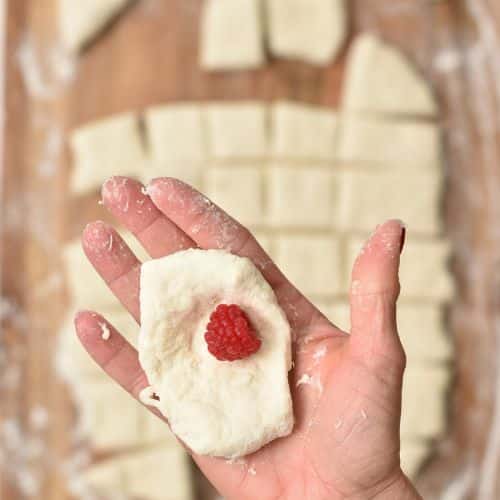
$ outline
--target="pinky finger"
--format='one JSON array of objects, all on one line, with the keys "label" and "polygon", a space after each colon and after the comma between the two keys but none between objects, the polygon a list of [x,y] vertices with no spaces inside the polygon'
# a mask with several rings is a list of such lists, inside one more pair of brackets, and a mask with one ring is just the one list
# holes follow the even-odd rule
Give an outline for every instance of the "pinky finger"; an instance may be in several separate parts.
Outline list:
[{"label": "pinky finger", "polygon": [[[140,401],[140,395],[142,390],[149,386],[148,379],[139,362],[137,350],[103,317],[95,312],[84,311],[77,314],[74,321],[77,334],[83,346],[94,360],[112,379],[120,385],[136,399]],[[150,408],[155,414],[159,413]]]}]

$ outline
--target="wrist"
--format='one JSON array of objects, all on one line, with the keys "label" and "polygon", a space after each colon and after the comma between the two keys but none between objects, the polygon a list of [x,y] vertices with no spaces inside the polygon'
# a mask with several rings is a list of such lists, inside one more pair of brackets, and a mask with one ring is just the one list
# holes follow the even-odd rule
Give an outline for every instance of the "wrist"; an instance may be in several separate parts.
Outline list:
[{"label": "wrist", "polygon": [[422,498],[410,481],[400,469],[394,478],[379,487],[378,492],[376,492],[374,496],[369,496],[374,500],[422,500]]}]

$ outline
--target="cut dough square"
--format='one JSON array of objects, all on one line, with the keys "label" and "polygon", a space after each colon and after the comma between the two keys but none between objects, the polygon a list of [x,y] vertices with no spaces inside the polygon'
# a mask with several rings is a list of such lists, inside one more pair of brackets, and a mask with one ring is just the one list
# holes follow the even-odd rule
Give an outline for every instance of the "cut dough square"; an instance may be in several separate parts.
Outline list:
[{"label": "cut dough square", "polygon": [[[60,331],[59,347],[57,355],[57,366],[61,375],[68,381],[76,385],[83,383],[87,380],[102,380],[108,377],[87,352],[76,335],[73,321],[75,308],[71,308]],[[103,311],[101,307],[101,311],[104,316],[132,345],[136,346],[138,334],[138,327],[130,314],[121,308],[120,309]]]},{"label": "cut dough square", "polygon": [[142,430],[144,434],[144,442],[150,443],[153,445],[169,445],[169,446],[182,448],[178,441],[165,422],[147,410],[143,408],[142,417]]},{"label": "cut dough square", "polygon": [[401,462],[401,467],[404,473],[412,479],[415,479],[420,469],[424,462],[428,457],[430,452],[430,444],[425,441],[403,441],[401,444],[400,458]]},{"label": "cut dough square", "polygon": [[265,252],[272,256],[273,241],[273,238],[270,236],[261,232],[262,231],[253,231],[253,234],[256,239]]},{"label": "cut dough square", "polygon": [[[106,308],[122,308],[121,304],[115,297],[91,265],[83,251],[80,240],[78,239],[65,245],[62,254],[69,294],[72,301],[77,308],[99,309]],[[143,262],[149,260],[149,257],[133,235],[128,232],[120,231],[121,235],[127,244],[139,259]]]},{"label": "cut dough square", "polygon": [[331,227],[334,216],[334,203],[337,193],[336,177],[330,170],[316,167],[297,168],[284,165],[270,168],[268,183],[268,207],[270,224],[274,226],[299,227]]},{"label": "cut dough square", "polygon": [[350,332],[351,327],[350,326],[351,321],[350,318],[350,306],[348,301],[342,301],[338,300],[333,303],[332,308],[332,315],[329,319],[337,326],[346,332]]},{"label": "cut dough square", "polygon": [[245,225],[261,225],[263,222],[263,181],[261,173],[257,168],[249,167],[229,167],[214,168],[210,169],[207,175],[206,182],[206,191],[209,197],[223,209],[240,222]]},{"label": "cut dough square", "polygon": [[[401,301],[403,302],[408,299],[422,299],[430,303],[438,304],[447,301],[452,298],[454,289],[451,277],[447,269],[447,264],[450,254],[449,244],[445,240],[416,241],[410,238],[406,241],[403,253],[401,257],[400,277],[401,289]],[[353,238],[349,245],[348,273],[349,273],[356,258],[364,244],[364,240],[357,238]],[[346,291],[349,285],[346,281]]]},{"label": "cut dough square", "polygon": [[442,164],[442,155],[441,132],[438,125],[408,121],[390,121],[353,115],[343,115],[339,127],[339,134],[337,155],[339,160],[350,163],[363,163],[396,167],[400,169],[411,168],[422,170],[426,168],[433,168],[437,170]]},{"label": "cut dough square", "polygon": [[66,48],[72,52],[76,52],[86,45],[96,35],[131,1],[129,0],[59,0],[59,16],[60,30],[63,43]]},{"label": "cut dough square", "polygon": [[125,481],[119,462],[112,460],[107,460],[88,467],[83,473],[83,479],[86,486],[92,489],[92,491],[99,494],[109,494],[111,500],[121,494],[123,494],[125,487]]},{"label": "cut dough square", "polygon": [[434,438],[443,434],[446,429],[446,395],[450,379],[449,369],[445,365],[435,367],[409,367],[406,371],[404,377],[401,428],[401,436],[405,438]]},{"label": "cut dough square", "polygon": [[74,158],[74,168],[71,179],[71,188],[74,193],[81,194],[100,188],[105,180],[114,175],[120,175],[140,178],[143,174],[148,165],[148,159],[140,136],[137,117],[133,114],[127,113],[89,124],[73,131],[70,137],[70,143]]},{"label": "cut dough square", "polygon": [[398,319],[398,327],[401,340],[409,361],[442,361],[451,360],[453,353],[453,349],[445,328],[442,308],[437,305],[421,304],[407,304],[403,303],[398,305],[397,315]]},{"label": "cut dough square", "polygon": [[263,34],[261,4],[261,0],[207,0],[203,13],[202,22],[202,33],[200,50],[202,67],[209,70],[231,70],[256,68],[264,63]]},{"label": "cut dough square", "polygon": [[206,111],[209,134],[209,144],[211,156],[218,159],[240,159],[257,158],[265,156],[268,150],[268,109],[264,104],[249,102],[227,104],[221,103],[208,106]]},{"label": "cut dough square", "polygon": [[361,112],[394,114],[435,115],[438,110],[438,106],[427,82],[417,72],[404,55],[396,49],[384,43],[374,36],[369,34],[363,34],[356,39],[350,52],[347,64],[346,77],[343,87],[342,109],[351,112]]},{"label": "cut dough square", "polygon": [[174,447],[168,446],[145,451],[118,459],[119,466],[126,481],[126,493],[132,497],[153,500],[190,500],[194,498],[189,460],[185,451],[179,446]]},{"label": "cut dough square", "polygon": [[147,180],[156,177],[168,176],[178,178],[196,187],[200,186],[204,162],[207,156],[207,142],[206,131],[203,125],[201,106],[194,104],[172,104],[164,106],[159,106],[148,109],[145,115],[145,121],[151,156],[151,168],[146,171],[144,175]]},{"label": "cut dough square", "polygon": [[269,42],[271,51],[276,57],[299,59],[318,65],[325,65],[335,57],[346,36],[346,11],[344,0],[267,0]]},{"label": "cut dough square", "polygon": [[120,387],[115,384],[110,380],[82,383],[78,389],[81,397],[83,423],[93,448],[99,450],[116,450],[133,446],[143,443],[144,439],[141,423],[141,415],[144,410],[135,400]]},{"label": "cut dough square", "polygon": [[341,273],[339,243],[334,237],[306,236],[283,236],[277,238],[275,253],[276,262],[284,273],[302,293],[316,295],[331,295],[339,292],[341,285],[340,271]]},{"label": "cut dough square", "polygon": [[271,113],[271,126],[273,139],[272,148],[274,157],[294,159],[330,160],[335,157],[335,144],[337,128],[337,116],[335,112],[320,108],[286,102],[281,102],[273,106]]},{"label": "cut dough square", "polygon": [[383,221],[392,218],[402,219],[411,232],[427,235],[434,235],[439,233],[441,228],[441,219],[439,211],[442,182],[438,171],[430,171],[414,173],[396,169],[379,171],[360,171],[344,172],[340,177],[340,188],[338,219],[340,228],[361,231],[370,231]]}]

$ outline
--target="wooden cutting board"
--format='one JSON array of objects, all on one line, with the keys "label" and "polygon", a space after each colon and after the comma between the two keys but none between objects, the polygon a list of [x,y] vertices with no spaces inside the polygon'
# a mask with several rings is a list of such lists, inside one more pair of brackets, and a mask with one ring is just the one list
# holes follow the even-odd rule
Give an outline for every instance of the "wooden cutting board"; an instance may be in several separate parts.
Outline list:
[{"label": "wooden cutting board", "polygon": [[[40,478],[40,492],[32,498],[58,500],[69,498],[63,471],[74,445],[70,438],[75,415],[69,392],[55,375],[54,360],[58,332],[67,302],[59,256],[60,244],[78,235],[89,220],[106,217],[95,196],[73,199],[66,190],[70,165],[65,133],[78,125],[116,113],[176,100],[290,99],[337,107],[343,73],[343,57],[328,69],[317,69],[301,63],[272,60],[259,71],[206,74],[197,65],[198,29],[201,0],[139,0],[130,6],[81,57],[74,68],[57,53],[56,0],[7,0],[7,42],[4,74],[6,87],[2,161],[1,238],[2,290],[0,343],[6,354],[0,360],[0,413],[3,426],[20,425],[23,444],[39,438],[45,447],[31,459],[10,439],[0,441],[7,462],[0,461],[0,498],[8,500],[23,498],[10,480],[11,468]],[[497,270],[500,258],[500,153],[498,149],[500,116],[500,44],[500,4],[494,0],[350,0],[352,34],[362,30],[375,31],[407,52],[435,86],[443,107],[442,122],[446,137],[447,187],[443,207],[448,233],[453,243],[453,269],[458,287],[457,299],[449,311],[449,322],[457,353],[454,389],[450,397],[450,430],[418,481],[425,498],[434,498],[453,487],[452,500],[464,498],[487,500],[500,497],[500,394],[500,275]],[[33,431],[33,409],[44,407],[49,413],[47,425]]]}]

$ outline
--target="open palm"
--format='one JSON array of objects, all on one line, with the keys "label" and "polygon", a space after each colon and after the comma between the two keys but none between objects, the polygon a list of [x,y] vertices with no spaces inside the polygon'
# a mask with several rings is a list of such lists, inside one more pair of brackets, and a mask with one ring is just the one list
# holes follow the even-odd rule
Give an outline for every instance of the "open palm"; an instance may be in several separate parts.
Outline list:
[{"label": "open palm", "polygon": [[[334,326],[290,284],[248,231],[202,195],[182,182],[168,178],[154,180],[146,189],[139,183],[128,178],[116,177],[106,182],[103,188],[103,202],[120,223],[132,231],[151,256],[156,258],[191,247],[224,249],[251,259],[271,285],[292,326],[294,365],[290,378],[296,424],[291,435],[275,441],[241,460],[236,461],[193,455],[196,462],[218,490],[229,499],[359,499],[378,498],[397,499],[420,498],[401,471],[399,464],[399,428],[402,378],[405,358],[396,329],[395,306],[399,290],[398,278],[399,256],[404,238],[404,229],[399,221],[389,221],[378,228],[359,256],[354,267],[351,291],[351,312],[352,330],[349,336]],[[88,225],[83,236],[83,247],[89,259],[110,288],[137,321],[140,315],[139,292],[140,263],[115,230],[101,221]],[[93,312],[80,312],[75,319],[78,336],[90,354],[103,369],[135,398],[149,384],[140,364],[135,350],[110,324],[111,338],[103,342],[101,324],[105,319]]]}]

